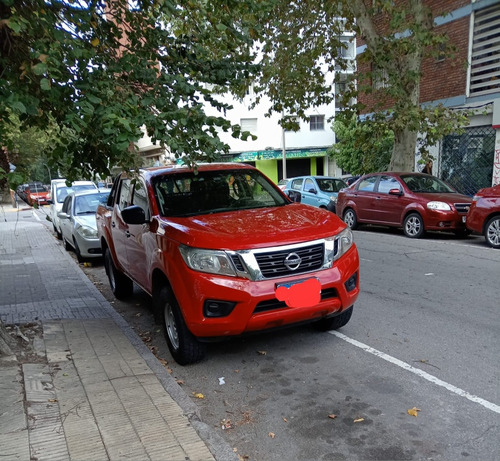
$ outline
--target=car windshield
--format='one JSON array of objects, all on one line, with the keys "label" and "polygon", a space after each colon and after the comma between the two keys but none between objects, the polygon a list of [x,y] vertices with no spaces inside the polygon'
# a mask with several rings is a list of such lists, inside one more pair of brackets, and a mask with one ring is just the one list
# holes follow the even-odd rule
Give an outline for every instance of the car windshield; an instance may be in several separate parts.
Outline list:
[{"label": "car windshield", "polygon": [[200,172],[196,175],[191,172],[187,173],[169,174],[155,178],[153,184],[156,199],[162,216],[175,216],[179,217],[245,209],[281,206],[289,203],[276,188],[259,172],[255,170],[242,169],[238,170],[210,171]]},{"label": "car windshield", "polygon": [[75,215],[94,214],[96,213],[99,204],[105,205],[109,196],[109,192],[101,192],[103,193],[98,193],[79,196],[75,196]]},{"label": "car windshield", "polygon": [[347,184],[343,180],[331,178],[318,178],[316,179],[319,189],[324,192],[338,192],[342,189],[347,187]]},{"label": "car windshield", "polygon": [[57,194],[56,192],[58,202],[63,202],[67,195],[68,195],[73,192],[79,192],[87,190],[95,190],[96,188],[92,185],[74,185],[70,187],[66,186],[57,188]]},{"label": "car windshield", "polygon": [[421,193],[456,193],[456,191],[445,183],[437,178],[432,176],[422,175],[401,175],[401,178],[407,186],[412,192]]},{"label": "car windshield", "polygon": [[47,191],[46,187],[40,184],[30,184],[29,188],[31,193],[36,193],[47,192]]}]

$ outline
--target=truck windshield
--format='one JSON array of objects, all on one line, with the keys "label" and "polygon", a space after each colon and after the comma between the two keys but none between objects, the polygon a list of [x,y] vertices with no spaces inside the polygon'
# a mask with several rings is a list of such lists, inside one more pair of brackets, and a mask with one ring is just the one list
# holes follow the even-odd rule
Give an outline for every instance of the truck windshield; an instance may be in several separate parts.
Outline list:
[{"label": "truck windshield", "polygon": [[245,209],[280,206],[289,203],[281,194],[278,189],[256,170],[241,169],[243,170],[201,171],[196,176],[193,172],[169,174],[155,178],[153,183],[155,195],[161,216],[187,216]]}]

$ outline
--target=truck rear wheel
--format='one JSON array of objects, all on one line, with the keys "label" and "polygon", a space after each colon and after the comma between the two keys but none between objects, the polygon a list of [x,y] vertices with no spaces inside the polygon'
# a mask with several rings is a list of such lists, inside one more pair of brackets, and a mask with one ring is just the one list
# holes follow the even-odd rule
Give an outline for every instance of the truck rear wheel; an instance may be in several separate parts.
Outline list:
[{"label": "truck rear wheel", "polygon": [[169,287],[165,286],[159,291],[157,301],[156,299],[158,314],[163,313],[163,325],[166,341],[171,354],[175,361],[181,365],[185,365],[197,362],[204,358],[206,348],[204,344],[199,342],[195,336],[190,332],[186,325],[178,304],[172,291]]},{"label": "truck rear wheel", "polygon": [[336,330],[346,325],[349,321],[351,317],[353,310],[353,305],[340,314],[336,316],[324,318],[316,322],[315,325],[318,330],[323,331]]},{"label": "truck rear wheel", "polygon": [[105,255],[104,260],[106,273],[108,277],[112,291],[114,295],[117,299],[124,299],[131,296],[133,292],[133,281],[115,267],[109,248],[105,249]]}]

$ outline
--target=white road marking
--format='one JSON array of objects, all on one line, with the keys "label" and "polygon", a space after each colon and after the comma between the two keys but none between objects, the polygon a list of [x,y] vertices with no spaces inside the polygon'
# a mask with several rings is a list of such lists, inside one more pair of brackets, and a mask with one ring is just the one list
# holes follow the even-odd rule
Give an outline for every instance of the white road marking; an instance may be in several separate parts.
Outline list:
[{"label": "white road marking", "polygon": [[372,260],[363,258],[360,258],[361,261],[372,262],[374,262]]},{"label": "white road marking", "polygon": [[329,333],[365,351],[415,374],[420,377],[429,381],[473,402],[477,403],[490,410],[500,414],[500,406],[479,397],[471,394],[466,391],[444,381],[418,368],[416,368],[400,360],[386,354],[336,331],[330,331]]},{"label": "white road marking", "polygon": [[33,208],[32,213],[32,214],[38,221],[42,221],[41,220]]}]

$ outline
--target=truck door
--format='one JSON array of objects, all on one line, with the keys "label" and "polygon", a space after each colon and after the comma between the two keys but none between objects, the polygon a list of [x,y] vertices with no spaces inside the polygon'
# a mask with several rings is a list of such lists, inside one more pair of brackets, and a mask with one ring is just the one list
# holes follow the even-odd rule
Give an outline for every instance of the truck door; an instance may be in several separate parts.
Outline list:
[{"label": "truck door", "polygon": [[129,272],[134,280],[142,287],[148,291],[150,290],[150,277],[149,275],[152,264],[150,257],[155,252],[152,250],[146,252],[148,242],[153,246],[155,245],[154,238],[151,234],[149,226],[149,221],[151,217],[150,207],[148,202],[147,189],[145,185],[142,181],[138,181],[134,188],[131,201],[131,205],[135,205],[141,207],[145,213],[147,223],[138,225],[132,224],[128,225],[127,244],[127,254],[129,266]]},{"label": "truck door", "polygon": [[124,272],[129,273],[129,268],[127,251],[128,239],[128,225],[123,220],[120,212],[130,204],[131,180],[127,178],[121,179],[121,181],[114,206],[110,224],[111,226],[112,242],[114,242],[114,250],[117,263]]}]

